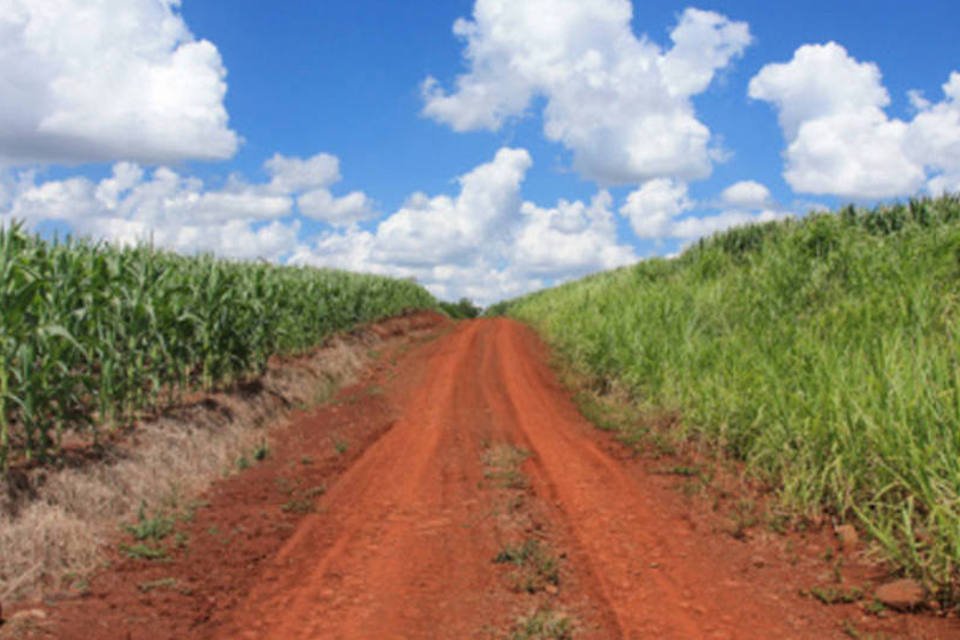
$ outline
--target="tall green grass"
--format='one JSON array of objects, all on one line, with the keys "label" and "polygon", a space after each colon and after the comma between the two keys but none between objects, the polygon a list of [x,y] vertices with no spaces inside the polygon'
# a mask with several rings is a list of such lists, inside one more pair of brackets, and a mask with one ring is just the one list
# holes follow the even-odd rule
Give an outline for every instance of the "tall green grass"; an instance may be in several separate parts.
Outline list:
[{"label": "tall green grass", "polygon": [[115,425],[131,418],[137,411],[171,401],[185,389],[218,385],[262,372],[270,355],[297,353],[316,345],[333,332],[414,308],[436,308],[436,300],[413,282],[327,270],[223,261],[207,256],[190,258],[145,247],[125,248],[69,240],[62,243],[48,243],[14,225],[0,229],[0,469],[5,468],[11,457],[44,458],[56,453],[66,430],[86,430],[96,437],[102,425]]},{"label": "tall green grass", "polygon": [[942,197],[864,211],[847,208],[835,214],[811,214],[805,218],[735,229],[700,242],[673,260],[656,259],[538,293],[503,305],[501,309],[536,326],[576,366],[600,378],[618,380],[643,402],[683,414],[682,434],[746,461],[751,471],[777,487],[782,503],[798,512],[824,510],[862,523],[900,568],[923,578],[946,598],[958,596],[960,551],[960,197]]}]

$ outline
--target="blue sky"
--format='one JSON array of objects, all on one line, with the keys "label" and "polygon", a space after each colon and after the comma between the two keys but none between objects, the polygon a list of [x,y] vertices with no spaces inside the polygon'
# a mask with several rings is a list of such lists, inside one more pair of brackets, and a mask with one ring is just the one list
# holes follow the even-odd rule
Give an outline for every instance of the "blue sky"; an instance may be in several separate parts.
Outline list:
[{"label": "blue sky", "polygon": [[356,0],[350,3],[291,1],[279,5],[253,0],[10,0],[0,11],[0,106],[0,187],[0,220],[19,218],[42,232],[65,231],[127,243],[148,239],[176,250],[347,268],[416,278],[445,298],[467,296],[484,303],[649,256],[673,254],[698,236],[735,224],[770,219],[849,201],[868,203],[960,188],[960,5],[949,1],[768,3],[759,1],[698,4],[567,0],[408,2]]}]

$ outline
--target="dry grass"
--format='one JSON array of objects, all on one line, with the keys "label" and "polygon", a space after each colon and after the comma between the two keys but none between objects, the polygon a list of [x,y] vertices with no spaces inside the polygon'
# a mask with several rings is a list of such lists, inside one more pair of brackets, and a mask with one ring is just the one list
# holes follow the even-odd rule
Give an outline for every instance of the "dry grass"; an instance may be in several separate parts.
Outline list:
[{"label": "dry grass", "polygon": [[15,481],[0,479],[0,601],[17,600],[64,588],[96,568],[103,560],[104,545],[114,539],[120,523],[134,520],[142,503],[151,506],[183,504],[209,486],[217,478],[234,469],[237,458],[254,450],[269,434],[265,425],[283,424],[279,419],[291,408],[312,406],[328,398],[335,387],[349,383],[367,363],[370,345],[379,340],[372,331],[333,340],[307,358],[274,362],[259,383],[231,391],[208,395],[191,405],[177,408],[161,418],[139,425],[132,435],[111,447],[103,460],[58,470],[40,469],[22,475]]}]

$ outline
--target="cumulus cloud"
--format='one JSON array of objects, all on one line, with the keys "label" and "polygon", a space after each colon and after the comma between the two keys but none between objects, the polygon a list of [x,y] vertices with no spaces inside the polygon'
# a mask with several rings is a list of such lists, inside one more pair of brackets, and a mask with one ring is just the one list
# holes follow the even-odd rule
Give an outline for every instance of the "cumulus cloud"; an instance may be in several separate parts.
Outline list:
[{"label": "cumulus cloud", "polygon": [[714,234],[731,228],[772,221],[784,218],[786,214],[772,210],[763,210],[754,212],[732,210],[706,216],[691,216],[674,222],[670,229],[670,237],[690,241]]},{"label": "cumulus cloud", "polygon": [[461,192],[456,198],[444,195],[433,197],[418,193],[411,197],[401,209],[388,217],[378,227],[375,253],[379,261],[408,265],[427,265],[441,263],[461,263],[469,260],[484,250],[490,250],[494,244],[505,242],[504,230],[517,215],[521,205],[520,186],[533,161],[526,150],[505,148],[498,151],[493,161],[479,166],[460,178]]},{"label": "cumulus cloud", "polygon": [[253,184],[237,176],[230,177],[221,188],[210,188],[197,178],[182,175],[164,166],[147,173],[139,164],[124,162],[114,164],[111,175],[96,182],[83,176],[38,183],[30,172],[17,181],[8,176],[0,182],[0,214],[7,219],[21,219],[32,225],[51,220],[66,223],[76,234],[126,244],[146,242],[185,253],[210,252],[229,257],[280,260],[290,255],[298,245],[301,222],[294,216],[298,213],[344,228],[371,214],[370,198],[358,191],[337,198],[329,190],[340,178],[338,158],[323,153],[307,159],[277,155],[263,164],[270,181]]},{"label": "cumulus cloud", "polygon": [[329,189],[341,179],[339,159],[331,154],[321,153],[309,158],[287,157],[277,153],[265,162],[264,167],[271,179],[267,189],[278,194],[297,195],[297,204],[301,213],[308,217],[336,226],[346,226],[375,216],[376,212],[371,199],[361,192],[355,191],[341,197],[335,197]]},{"label": "cumulus cloud", "polygon": [[228,126],[228,115],[223,103],[226,90],[225,70],[217,48],[208,41],[195,39],[177,11],[180,0],[101,0],[97,2],[76,2],[72,0],[3,0],[0,9],[0,163],[62,162],[75,163],[124,159],[146,162],[170,162],[188,158],[221,159],[234,155],[239,138]]},{"label": "cumulus cloud", "polygon": [[752,40],[747,25],[712,12],[687,8],[670,34],[674,45],[666,51],[643,36],[639,38],[631,30],[632,6],[629,0],[530,0],[522,3],[509,0],[476,0],[472,20],[460,19],[454,24],[454,33],[466,42],[465,56],[469,70],[456,79],[454,92],[446,92],[432,76],[423,83],[424,114],[459,131],[500,128],[508,119],[523,116],[537,96],[544,97],[544,135],[574,151],[574,167],[585,176],[604,184],[631,184],[658,177],[703,178],[711,172],[711,133],[697,118],[690,98],[706,89],[718,71],[728,66]]},{"label": "cumulus cloud", "polygon": [[942,86],[944,101],[934,104],[924,99],[916,104],[919,112],[911,123],[906,138],[906,151],[914,161],[926,165],[934,174],[928,183],[928,190],[936,196],[946,191],[960,192],[960,71],[951,73],[948,81]]},{"label": "cumulus cloud", "polygon": [[874,199],[914,194],[925,186],[930,189],[960,173],[960,110],[953,83],[960,75],[955,73],[944,87],[945,101],[933,105],[917,92],[910,92],[911,103],[919,112],[912,122],[888,117],[885,109],[891,102],[876,64],[855,60],[839,43],[831,43],[800,46],[789,62],[766,65],[749,83],[749,97],[769,102],[777,108],[781,127],[787,141],[785,179],[798,192],[839,196],[854,199]]},{"label": "cumulus cloud", "polygon": [[578,201],[571,202],[561,199],[554,208],[543,208],[526,201],[521,208],[522,217],[510,251],[513,268],[524,273],[553,278],[559,275],[565,278],[575,277],[599,270],[612,268],[636,261],[632,248],[617,243],[616,220],[611,210],[612,198],[608,192],[602,190],[589,204]]},{"label": "cumulus cloud", "polygon": [[718,213],[704,215],[691,213],[698,207],[698,203],[691,199],[685,184],[669,179],[656,179],[647,182],[629,195],[620,210],[621,215],[627,217],[638,238],[655,240],[676,239],[690,241],[733,227],[779,219],[789,215],[778,210],[766,187],[754,181],[738,182],[724,190],[719,201],[721,209]]},{"label": "cumulus cloud", "polygon": [[35,184],[21,184],[9,208],[8,216],[34,224],[51,219],[67,223],[76,234],[124,244],[151,242],[158,246],[186,253],[211,252],[230,257],[278,259],[295,246],[299,223],[279,220],[291,213],[292,202],[289,196],[274,194],[250,185],[234,182],[220,190],[206,190],[201,180],[182,176],[164,166],[147,175],[137,164],[121,163],[114,166],[111,176],[98,182],[78,177]]},{"label": "cumulus cloud", "polygon": [[417,279],[437,295],[448,298],[469,297],[484,304],[600,269],[617,267],[637,259],[631,247],[618,243],[615,216],[610,210],[612,198],[602,190],[590,203],[560,200],[555,207],[542,207],[522,199],[521,186],[533,161],[526,150],[503,148],[490,160],[460,177],[458,195],[413,194],[400,209],[383,219],[372,232],[354,228],[324,233],[313,244],[300,246],[290,259],[294,263],[354,269]]},{"label": "cumulus cloud", "polygon": [[738,182],[726,188],[721,194],[721,201],[726,205],[737,208],[754,209],[759,209],[770,205],[772,201],[771,194],[767,187],[755,181],[746,180]]},{"label": "cumulus cloud", "polygon": [[[447,298],[469,297],[484,304],[598,270],[616,267],[637,260],[632,248],[619,242],[610,193],[601,190],[590,202],[560,200],[551,208],[523,200],[522,185],[533,161],[526,149],[501,148],[491,159],[460,176],[457,194],[412,194],[403,205],[368,230],[355,223],[355,211],[369,211],[370,198],[358,191],[338,198],[329,191],[341,178],[338,158],[325,154],[302,158],[275,155],[264,163],[266,181],[254,183],[235,175],[216,188],[163,166],[149,172],[135,162],[116,163],[110,175],[97,181],[82,176],[39,182],[31,171],[18,176],[0,173],[0,222],[18,218],[33,226],[45,221],[64,222],[75,234],[125,244],[145,242],[184,253],[210,252],[227,257],[316,265],[416,279],[437,295]],[[302,218],[318,215],[332,227],[307,240],[302,237]]]},{"label": "cumulus cloud", "polygon": [[689,210],[695,205],[689,197],[686,184],[667,178],[658,178],[647,182],[638,189],[629,194],[624,205],[620,208],[620,213],[628,218],[634,232],[638,238],[649,239],[661,238],[670,235],[670,229],[675,218],[684,212]]}]

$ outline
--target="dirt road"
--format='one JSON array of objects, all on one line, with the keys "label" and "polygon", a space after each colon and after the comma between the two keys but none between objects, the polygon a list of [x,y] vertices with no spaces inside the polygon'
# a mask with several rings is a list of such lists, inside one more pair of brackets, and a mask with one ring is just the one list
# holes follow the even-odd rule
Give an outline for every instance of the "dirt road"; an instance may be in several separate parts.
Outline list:
[{"label": "dirt road", "polygon": [[531,478],[533,494],[551,506],[550,517],[559,519],[569,538],[561,544],[576,546],[587,562],[578,567],[580,587],[606,615],[582,623],[581,635],[602,638],[821,638],[838,630],[812,627],[775,594],[735,575],[722,551],[695,535],[689,521],[659,509],[643,486],[597,444],[594,434],[561,390],[544,364],[541,346],[528,329],[504,319],[467,323],[439,344],[427,363],[428,377],[410,393],[397,424],[350,469],[324,499],[322,512],[307,519],[265,572],[220,638],[471,638],[497,619],[498,577],[491,562],[503,542],[489,520],[492,504],[477,491],[484,481],[484,449],[501,443],[530,452],[522,470]]},{"label": "dirt road", "polygon": [[[237,598],[200,616],[187,632],[180,630],[169,637],[306,639],[521,638],[704,638],[843,638],[871,623],[857,606],[829,607],[798,592],[817,568],[784,554],[784,541],[751,545],[715,529],[710,519],[691,512],[672,479],[649,473],[623,456],[580,415],[546,364],[545,348],[528,328],[506,319],[466,322],[396,358],[395,366],[346,409],[363,413],[363,396],[391,406],[392,423],[354,458],[277,550],[249,564],[249,584]],[[907,618],[882,623],[889,636],[956,637],[949,621]],[[115,637],[165,637],[163,615],[156,614],[143,626]],[[104,590],[97,598],[106,602],[112,597]]]}]

